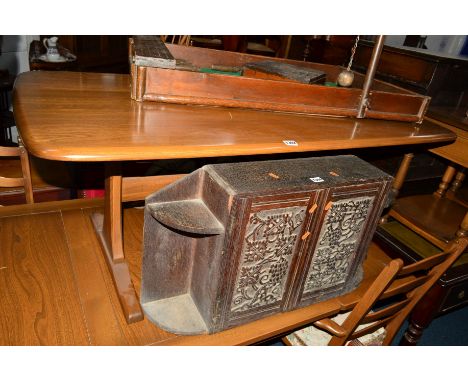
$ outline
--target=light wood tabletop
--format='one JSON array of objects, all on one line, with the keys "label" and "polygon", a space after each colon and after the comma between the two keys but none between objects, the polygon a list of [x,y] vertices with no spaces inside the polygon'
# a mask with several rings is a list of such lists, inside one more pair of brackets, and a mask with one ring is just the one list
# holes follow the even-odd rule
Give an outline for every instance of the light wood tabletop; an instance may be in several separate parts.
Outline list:
[{"label": "light wood tabletop", "polygon": [[[20,74],[15,82],[14,97],[14,109],[16,122],[28,151],[36,156],[47,159],[65,161],[114,161],[247,155],[332,150],[431,143],[441,145],[455,141],[456,134],[426,120],[422,124],[379,120],[330,117],[229,108],[179,105],[154,102],[138,102],[130,99],[130,76],[114,74],[34,71]],[[297,141],[297,146],[286,146],[285,140]]]}]

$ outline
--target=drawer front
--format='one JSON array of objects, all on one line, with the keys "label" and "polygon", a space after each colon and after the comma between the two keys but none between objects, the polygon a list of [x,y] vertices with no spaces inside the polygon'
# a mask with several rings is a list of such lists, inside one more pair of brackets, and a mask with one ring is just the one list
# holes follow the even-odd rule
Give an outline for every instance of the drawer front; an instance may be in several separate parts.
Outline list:
[{"label": "drawer front", "polygon": [[468,281],[465,281],[460,284],[451,287],[447,294],[445,299],[440,310],[440,314],[451,309],[468,303]]}]

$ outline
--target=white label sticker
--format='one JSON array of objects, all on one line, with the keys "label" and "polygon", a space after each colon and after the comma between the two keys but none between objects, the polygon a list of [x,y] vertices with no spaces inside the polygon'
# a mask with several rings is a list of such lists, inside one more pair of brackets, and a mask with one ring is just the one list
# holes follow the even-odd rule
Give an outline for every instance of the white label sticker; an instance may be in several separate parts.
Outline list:
[{"label": "white label sticker", "polygon": [[298,146],[298,143],[296,141],[292,140],[283,140],[283,143],[288,146]]},{"label": "white label sticker", "polygon": [[314,177],[309,179],[312,180],[310,181],[317,183],[323,182],[325,180],[319,177]]}]

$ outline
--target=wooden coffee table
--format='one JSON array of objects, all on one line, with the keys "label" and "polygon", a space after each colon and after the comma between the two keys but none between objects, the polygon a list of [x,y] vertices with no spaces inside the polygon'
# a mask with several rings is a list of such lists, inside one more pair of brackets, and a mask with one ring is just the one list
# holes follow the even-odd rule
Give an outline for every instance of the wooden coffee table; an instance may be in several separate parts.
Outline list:
[{"label": "wooden coffee table", "polygon": [[[105,206],[104,214],[94,216],[94,223],[100,238],[125,316],[129,323],[141,320],[143,315],[129,273],[122,245],[122,202],[140,200],[152,192],[178,179],[181,175],[136,178],[122,177],[120,162],[127,161],[211,157],[310,152],[396,146],[408,146],[406,152],[411,152],[414,145],[442,145],[455,141],[455,133],[427,121],[421,124],[380,120],[322,117],[309,115],[230,108],[175,105],[152,102],[137,102],[130,99],[130,75],[69,72],[34,72],[22,73],[16,80],[14,94],[14,109],[16,122],[26,147],[32,155],[51,160],[78,162],[107,162]],[[291,146],[284,141],[294,141]]]}]

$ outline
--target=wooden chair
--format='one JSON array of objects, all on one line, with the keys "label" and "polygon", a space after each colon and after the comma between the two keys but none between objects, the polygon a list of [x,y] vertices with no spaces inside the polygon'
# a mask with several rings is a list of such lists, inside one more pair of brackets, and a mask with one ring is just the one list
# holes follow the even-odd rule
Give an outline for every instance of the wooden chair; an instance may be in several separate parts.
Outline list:
[{"label": "wooden chair", "polygon": [[[466,188],[460,187],[465,177],[464,172],[467,166],[468,134],[460,129],[455,129],[458,138],[455,143],[430,150],[435,154],[448,161],[448,165],[437,190],[432,194],[423,194],[407,196],[398,198],[388,213],[389,220],[383,222],[378,228],[374,239],[382,244],[399,257],[412,261],[417,261],[441,250],[447,250],[455,239],[468,236],[468,206]],[[408,327],[400,343],[402,345],[416,345],[424,331],[435,317],[459,308],[468,305],[468,297],[465,292],[468,285],[468,251],[448,270],[413,310],[410,316]],[[395,179],[394,189],[398,190],[402,186],[411,156],[405,158]],[[448,128],[451,126],[430,120]],[[398,177],[401,181],[396,183]]]},{"label": "wooden chair", "polygon": [[0,187],[24,187],[26,199],[26,203],[30,204],[34,203],[31,176],[29,157],[27,151],[24,147],[20,139],[19,139],[19,147],[6,147],[0,146],[0,157],[19,157],[21,165],[22,173],[22,177],[17,178],[5,177],[0,176]]},{"label": "wooden chair", "polygon": [[247,37],[246,53],[258,55],[287,58],[288,57],[291,44],[292,36],[262,36],[262,38],[258,38],[251,40]]},{"label": "wooden chair", "polygon": [[[434,284],[460,256],[467,246],[468,238],[462,237],[451,243],[449,250],[403,267],[402,259],[394,259],[385,267],[352,310],[347,316],[340,315],[315,321],[313,325],[294,332],[283,338],[284,343],[292,345],[360,345],[371,344],[390,345],[394,337],[405,320],[415,306]],[[369,339],[369,334],[374,333],[380,329],[380,334]],[[322,343],[314,342],[316,338],[322,338]],[[322,335],[328,332],[328,337]],[[328,342],[323,340],[328,338]]]},{"label": "wooden chair", "polygon": [[189,35],[171,35],[173,36],[167,35],[161,35],[161,40],[166,43],[170,43],[174,44],[190,46],[191,36]]}]

